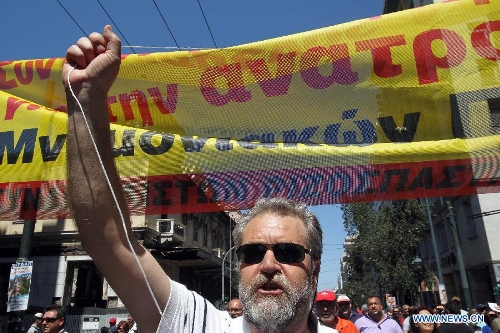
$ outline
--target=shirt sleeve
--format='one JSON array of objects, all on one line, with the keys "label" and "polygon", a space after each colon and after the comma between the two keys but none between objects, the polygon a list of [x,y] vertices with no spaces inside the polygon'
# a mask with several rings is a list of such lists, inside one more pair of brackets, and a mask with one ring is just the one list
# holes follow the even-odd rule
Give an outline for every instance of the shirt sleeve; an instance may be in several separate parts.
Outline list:
[{"label": "shirt sleeve", "polygon": [[406,317],[403,323],[403,328],[402,326],[403,331],[409,331],[410,329],[410,316]]},{"label": "shirt sleeve", "polygon": [[164,332],[189,333],[193,332],[208,333],[223,333],[229,331],[228,323],[223,317],[223,312],[216,309],[211,303],[195,292],[188,290],[185,286],[174,281],[171,281],[171,293],[158,327],[157,333]]}]

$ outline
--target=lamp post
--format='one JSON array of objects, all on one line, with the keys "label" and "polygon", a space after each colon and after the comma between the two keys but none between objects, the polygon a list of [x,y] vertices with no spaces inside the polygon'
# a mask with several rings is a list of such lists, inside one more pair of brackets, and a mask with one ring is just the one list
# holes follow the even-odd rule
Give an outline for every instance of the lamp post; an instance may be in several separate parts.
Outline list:
[{"label": "lamp post", "polygon": [[[229,250],[223,257],[223,259],[221,268],[222,286],[221,303],[223,306],[224,302],[224,284],[225,286],[224,279],[224,275],[225,263],[227,255],[232,252],[232,250],[236,248],[236,246],[234,246],[229,249]],[[232,279],[231,270],[230,271],[230,280]],[[231,269],[232,262],[230,262],[230,267]]]},{"label": "lamp post", "polygon": [[417,255],[411,263],[414,268],[415,266],[415,268],[417,272],[417,285],[419,293],[418,296],[418,303],[420,306],[422,298],[421,281],[421,270],[423,266],[423,262],[421,258]]}]

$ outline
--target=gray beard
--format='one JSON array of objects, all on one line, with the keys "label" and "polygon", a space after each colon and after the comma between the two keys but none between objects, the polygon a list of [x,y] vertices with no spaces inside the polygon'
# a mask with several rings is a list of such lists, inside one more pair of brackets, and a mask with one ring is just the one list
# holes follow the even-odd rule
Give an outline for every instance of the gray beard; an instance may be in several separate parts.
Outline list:
[{"label": "gray beard", "polygon": [[283,290],[283,294],[277,295],[262,296],[258,292],[258,287],[269,280],[262,275],[258,276],[245,287],[240,279],[239,286],[239,295],[244,309],[243,314],[245,319],[263,333],[278,333],[286,330],[293,331],[297,329],[296,323],[298,324],[307,320],[312,307],[312,303],[314,294],[313,287],[313,279],[311,275],[295,290],[282,275],[273,275],[272,281],[280,285]]}]

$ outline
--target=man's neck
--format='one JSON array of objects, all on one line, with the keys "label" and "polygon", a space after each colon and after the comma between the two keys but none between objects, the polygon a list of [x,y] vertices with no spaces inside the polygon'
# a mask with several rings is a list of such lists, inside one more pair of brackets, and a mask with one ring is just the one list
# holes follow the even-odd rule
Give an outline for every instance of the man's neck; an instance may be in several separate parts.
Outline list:
[{"label": "man's neck", "polygon": [[338,317],[341,317],[339,318],[344,319],[349,320],[352,315],[352,312],[350,311],[347,313],[340,313],[340,311]]},{"label": "man's neck", "polygon": [[[313,332],[309,329],[308,325],[303,325],[298,331],[296,327],[295,328],[285,329],[279,332],[282,333],[311,333]],[[263,333],[263,332],[252,326],[251,329],[251,333]]]},{"label": "man's neck", "polygon": [[384,318],[385,320],[385,315],[383,313],[379,313],[381,314],[373,315],[369,314],[368,316],[376,323],[378,323],[382,321]]},{"label": "man's neck", "polygon": [[[315,333],[316,331],[316,327],[314,327],[313,323],[310,318],[310,316],[308,316],[306,320],[296,320],[287,327],[280,331],[280,333]],[[251,329],[251,333],[264,333],[258,329],[251,324],[250,325]]]}]

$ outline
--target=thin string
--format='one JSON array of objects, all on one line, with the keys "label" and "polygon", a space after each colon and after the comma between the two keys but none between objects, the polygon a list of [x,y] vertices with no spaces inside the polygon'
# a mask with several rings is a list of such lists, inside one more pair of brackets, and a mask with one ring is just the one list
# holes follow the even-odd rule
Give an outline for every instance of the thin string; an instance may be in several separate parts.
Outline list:
[{"label": "thin string", "polygon": [[135,46],[129,45],[123,45],[120,47],[125,48],[129,48],[148,49],[167,49],[165,50],[173,49],[182,51],[183,50],[213,50],[213,48],[193,47],[183,47],[163,46],[143,46],[133,45]]},{"label": "thin string", "polygon": [[216,48],[218,48],[211,30],[210,26],[206,17],[203,9],[199,0],[197,0],[199,7],[201,11],[207,27],[211,36],[213,42]]},{"label": "thin string", "polygon": [[177,42],[172,32],[167,23],[158,6],[155,0],[153,0],[153,2],[164,23],[174,42],[179,50],[180,50],[179,44]]},{"label": "thin string", "polygon": [[75,67],[72,67],[68,74],[67,80],[70,91],[73,97],[76,101],[79,107],[84,119],[87,128],[93,145],[99,161],[101,167],[103,171],[108,185],[111,191],[112,196],[119,213],[121,222],[123,227],[128,245],[138,265],[146,283],[150,294],[159,312],[160,316],[163,315],[155,295],[153,293],[145,272],[131,243],[128,232],[127,233],[126,225],[123,214],[114,191],[100,155],[97,148],[92,132],[90,128],[84,111],[82,106],[80,102],[74,93],[71,86],[70,80],[70,76]]},{"label": "thin string", "polygon": [[[111,21],[128,45],[129,44],[130,44],[123,33],[121,31],[118,26],[111,17],[109,13],[107,11],[102,4],[100,0],[97,0],[100,6]],[[135,55],[136,53],[135,51],[132,47],[131,49]]]},{"label": "thin string", "polygon": [[86,37],[88,35],[84,30],[78,23],[65,7],[62,4],[59,0],[56,0],[59,4],[61,7],[73,21],[79,28],[83,33]]}]

